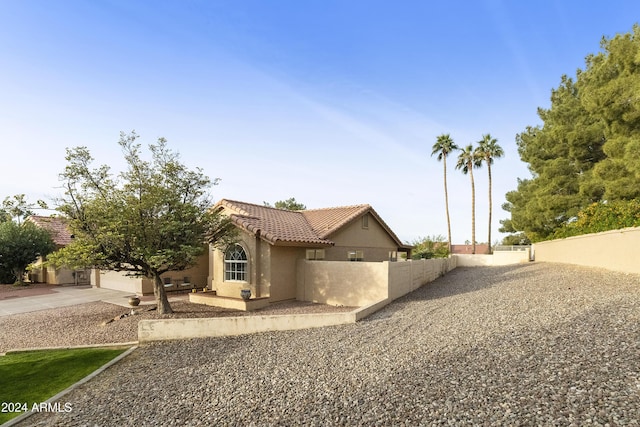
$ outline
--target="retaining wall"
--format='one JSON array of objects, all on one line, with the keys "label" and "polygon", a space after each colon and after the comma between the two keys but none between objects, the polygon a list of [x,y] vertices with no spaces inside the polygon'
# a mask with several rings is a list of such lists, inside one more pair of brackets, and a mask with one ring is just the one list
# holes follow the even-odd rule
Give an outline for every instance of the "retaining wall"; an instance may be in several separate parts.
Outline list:
[{"label": "retaining wall", "polygon": [[159,320],[141,320],[138,324],[138,339],[140,343],[154,341],[229,336],[271,331],[279,331],[305,329],[352,323],[356,322],[356,312],[346,312],[344,313],[337,313],[255,316],[212,318],[169,319]]}]

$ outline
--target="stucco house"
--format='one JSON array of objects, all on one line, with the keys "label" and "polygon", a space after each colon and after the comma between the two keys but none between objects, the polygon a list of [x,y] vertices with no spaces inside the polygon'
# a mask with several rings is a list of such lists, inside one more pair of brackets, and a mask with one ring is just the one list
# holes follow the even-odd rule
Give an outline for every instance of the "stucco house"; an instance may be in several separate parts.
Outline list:
[{"label": "stucco house", "polygon": [[299,260],[314,260],[364,262],[397,261],[400,252],[402,258],[410,258],[411,247],[403,243],[369,204],[329,208],[291,211],[231,200],[224,199],[215,204],[214,209],[230,217],[239,230],[238,242],[223,250],[210,248],[208,287],[216,292],[217,296],[239,298],[243,289],[251,289],[252,297],[259,298],[268,297],[270,302],[295,299],[297,294],[297,264]]},{"label": "stucco house", "polygon": [[[72,270],[65,268],[44,267],[42,260],[38,260],[29,273],[29,279],[33,282],[45,283],[58,285],[69,284],[90,284],[90,270]],[[43,216],[31,215],[26,219],[39,227],[49,231],[56,246],[56,250],[61,249],[72,242],[73,237],[64,219],[60,217]]]},{"label": "stucco house", "polygon": [[[40,259],[29,272],[29,279],[34,282],[62,285],[86,285],[124,291],[142,295],[153,294],[153,283],[150,279],[129,276],[124,272],[89,269],[72,270],[64,268],[45,267]],[[201,256],[195,266],[183,271],[165,273],[162,277],[167,291],[189,290],[195,288],[202,288],[206,286],[209,256],[206,254]],[[26,219],[50,232],[57,249],[62,248],[71,243],[74,237],[69,230],[64,218],[31,215]]]}]

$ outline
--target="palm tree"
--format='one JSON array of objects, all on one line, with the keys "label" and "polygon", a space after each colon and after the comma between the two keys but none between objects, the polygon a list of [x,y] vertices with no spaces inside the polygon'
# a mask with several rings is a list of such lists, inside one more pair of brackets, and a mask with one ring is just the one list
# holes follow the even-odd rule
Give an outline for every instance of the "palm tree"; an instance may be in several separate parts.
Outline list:
[{"label": "palm tree", "polygon": [[497,139],[492,138],[490,134],[482,135],[482,140],[477,142],[479,145],[477,149],[478,154],[487,165],[489,190],[489,210],[488,233],[488,239],[489,253],[492,253],[491,239],[492,223],[492,181],[491,166],[495,158],[499,158],[504,155],[504,151],[497,143]]},{"label": "palm tree", "polygon": [[476,250],[475,225],[475,185],[472,171],[474,167],[480,167],[482,159],[477,151],[473,148],[472,144],[470,144],[462,150],[457,159],[456,169],[461,169],[464,174],[469,174],[471,179],[472,195],[472,254],[475,254]]},{"label": "palm tree", "polygon": [[444,184],[445,200],[448,234],[448,248],[450,254],[451,252],[451,228],[448,201],[447,178],[447,168],[446,159],[448,154],[453,151],[458,149],[458,147],[451,138],[449,134],[443,134],[439,136],[438,135],[436,143],[432,147],[432,156],[438,153],[437,160],[439,161],[443,161],[444,167]]}]

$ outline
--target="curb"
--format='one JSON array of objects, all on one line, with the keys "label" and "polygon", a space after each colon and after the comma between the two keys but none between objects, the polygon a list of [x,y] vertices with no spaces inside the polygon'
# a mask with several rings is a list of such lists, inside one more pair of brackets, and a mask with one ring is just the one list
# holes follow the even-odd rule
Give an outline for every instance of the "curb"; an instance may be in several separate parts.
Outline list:
[{"label": "curb", "polygon": [[[87,382],[95,377],[130,354],[139,347],[136,344],[118,356],[97,369],[87,376],[58,393],[44,402],[43,403],[49,404],[54,402],[67,394],[79,386]],[[10,427],[19,423],[34,414],[34,412],[29,411],[0,425],[0,427]],[[107,347],[110,345],[103,345],[93,346],[87,345],[89,346],[64,347],[40,349],[40,350],[59,349],[87,348],[102,347]],[[30,351],[28,350],[18,350],[13,352]],[[116,346],[125,346],[121,344]]]}]

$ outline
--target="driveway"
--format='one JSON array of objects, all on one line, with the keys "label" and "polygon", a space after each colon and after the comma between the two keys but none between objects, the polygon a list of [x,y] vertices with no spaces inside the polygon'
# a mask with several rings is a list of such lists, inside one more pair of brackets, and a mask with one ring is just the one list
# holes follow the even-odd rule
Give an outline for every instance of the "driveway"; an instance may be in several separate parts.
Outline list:
[{"label": "driveway", "polygon": [[103,301],[124,306],[128,306],[128,297],[132,295],[131,293],[101,288],[93,288],[89,286],[58,286],[41,290],[34,289],[36,295],[26,290],[15,293],[6,298],[0,299],[0,316],[5,316],[55,308],[66,307],[90,302]]}]

